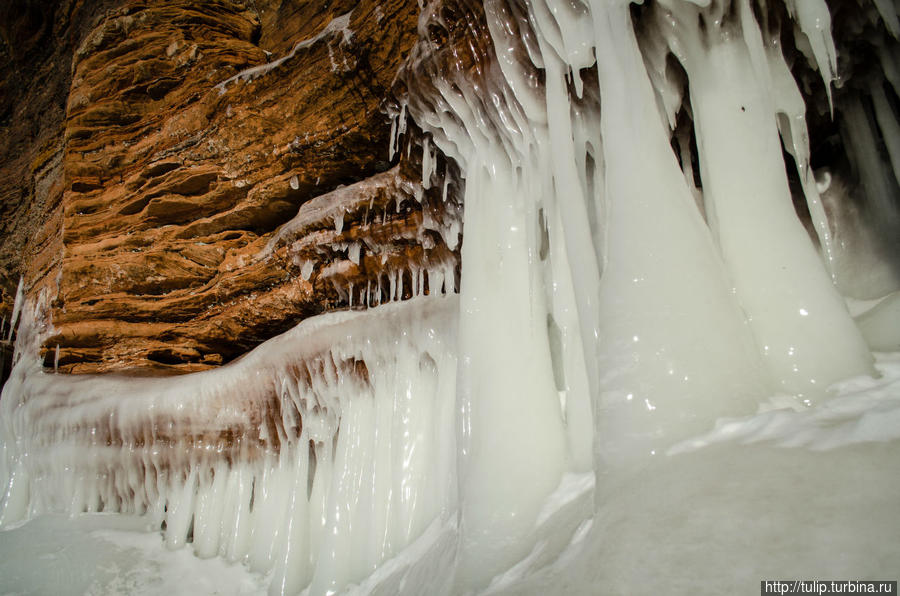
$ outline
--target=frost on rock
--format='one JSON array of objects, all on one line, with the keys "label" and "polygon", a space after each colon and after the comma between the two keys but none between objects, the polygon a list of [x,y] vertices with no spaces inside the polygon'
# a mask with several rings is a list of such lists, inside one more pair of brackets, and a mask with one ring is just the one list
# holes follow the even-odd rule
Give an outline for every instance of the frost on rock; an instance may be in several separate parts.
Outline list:
[{"label": "frost on rock", "polygon": [[[245,69],[216,85],[216,88],[220,94],[224,94],[228,86],[236,81],[249,82],[263,76],[272,70],[291,60],[301,50],[308,48],[321,41],[326,41],[330,38],[340,36],[339,43],[345,45],[350,43],[353,33],[349,26],[351,17],[353,10],[334,18],[315,36],[296,42],[289,53],[271,62]],[[333,51],[329,43],[328,50],[334,71],[338,69],[334,62]]]}]

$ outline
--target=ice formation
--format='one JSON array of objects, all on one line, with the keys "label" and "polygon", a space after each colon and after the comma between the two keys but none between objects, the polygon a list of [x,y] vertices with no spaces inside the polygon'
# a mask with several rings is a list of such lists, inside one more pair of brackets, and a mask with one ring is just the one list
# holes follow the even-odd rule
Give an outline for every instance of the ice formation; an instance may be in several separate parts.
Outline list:
[{"label": "ice formation", "polygon": [[[296,42],[289,53],[271,62],[245,69],[216,85],[220,95],[224,93],[229,84],[239,81],[247,83],[265,75],[272,70],[279,67],[294,57],[298,51],[308,48],[319,42],[341,34],[339,44],[348,44],[353,36],[353,32],[349,26],[352,10],[331,20],[318,34],[310,38]],[[329,43],[328,49],[334,71],[338,70],[333,57],[332,50]]]},{"label": "ice formation", "polygon": [[[246,561],[253,570],[273,574],[272,587],[278,593],[296,593],[308,584],[314,593],[323,593],[366,575],[416,537],[436,518],[454,510],[454,408],[456,359],[454,317],[456,297],[426,297],[383,306],[374,320],[364,312],[341,312],[309,320],[229,366],[215,371],[175,378],[67,377],[41,372],[38,359],[22,357],[6,386],[3,402],[4,437],[18,437],[6,443],[1,473],[8,479],[1,521],[4,525],[43,513],[112,511],[145,515],[165,528],[165,545],[174,549],[191,540],[198,555]],[[40,335],[32,312],[19,332],[20,346]]]},{"label": "ice formation", "polygon": [[[411,118],[422,131],[422,188],[435,184],[437,150],[458,164],[465,182],[461,276],[457,285],[454,262],[435,262],[411,276],[415,299],[400,302],[404,273],[387,270],[373,286],[341,288],[353,310],[311,319],[222,369],[173,379],[65,377],[42,370],[34,354],[41,329],[40,299],[25,305],[18,340],[18,361],[3,394],[1,478],[8,478],[0,522],[8,524],[45,512],[123,511],[162,523],[168,547],[191,541],[198,556],[225,556],[271,576],[270,593],[527,593],[658,592],[663,586],[641,576],[640,555],[696,593],[708,553],[759,559],[758,578],[774,576],[786,550],[803,548],[802,508],[817,506],[840,551],[817,545],[799,564],[809,578],[826,573],[835,552],[852,578],[896,570],[900,383],[895,356],[880,356],[878,373],[871,350],[900,351],[898,90],[900,86],[897,14],[889,0],[864,3],[859,22],[877,25],[878,68],[838,98],[831,88],[842,80],[825,0],[659,0],[638,6],[624,0],[433,0],[422,5],[419,40],[400,76],[406,90],[395,111],[388,154],[396,155]],[[861,183],[854,201],[839,172],[815,172],[807,122],[814,87],[824,114],[841,113],[848,160]],[[293,240],[309,221],[330,217],[340,232],[350,196],[342,193],[312,201],[271,240],[269,248],[289,244],[306,279],[312,270]],[[853,526],[871,518],[887,537],[871,556],[863,553]],[[459,241],[460,220],[431,223],[452,251]],[[794,195],[802,195],[813,233],[808,234],[795,213]],[[748,536],[746,550],[721,547],[731,534]],[[352,242],[340,248],[357,264],[362,246]],[[754,483],[753,474],[771,484],[776,500]],[[690,565],[678,564],[684,550],[695,554]],[[716,550],[696,550],[707,537]],[[768,514],[778,523],[753,525]],[[787,489],[793,476],[808,484]]]}]

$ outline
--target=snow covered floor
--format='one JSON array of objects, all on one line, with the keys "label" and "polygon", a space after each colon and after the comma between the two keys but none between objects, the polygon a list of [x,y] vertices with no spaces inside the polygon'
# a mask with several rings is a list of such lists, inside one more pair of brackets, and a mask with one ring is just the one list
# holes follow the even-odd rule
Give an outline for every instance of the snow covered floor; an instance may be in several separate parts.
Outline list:
[{"label": "snow covered floor", "polygon": [[[900,566],[900,439],[896,418],[900,413],[900,354],[881,354],[877,360],[882,379],[856,379],[840,384],[840,395],[816,407],[798,411],[767,406],[756,416],[720,423],[716,430],[636,469],[611,472],[596,484],[590,474],[568,474],[546,503],[534,535],[534,548],[524,560],[494,579],[484,594],[754,594],[760,580],[769,578],[890,579]],[[239,564],[195,557],[192,548],[165,550],[162,535],[137,516],[87,514],[74,517],[47,514],[0,534],[0,594],[211,594],[234,595],[264,594],[270,579]],[[458,533],[454,516],[436,519],[417,540],[345,594],[437,594],[450,592]],[[783,439],[800,435],[808,438],[791,447]],[[597,499],[599,514],[591,521],[592,495]]]}]

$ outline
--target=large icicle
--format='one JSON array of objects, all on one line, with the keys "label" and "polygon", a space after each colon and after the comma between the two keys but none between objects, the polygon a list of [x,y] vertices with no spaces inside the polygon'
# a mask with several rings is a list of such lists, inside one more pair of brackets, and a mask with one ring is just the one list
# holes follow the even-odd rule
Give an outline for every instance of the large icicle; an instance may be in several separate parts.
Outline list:
[{"label": "large icicle", "polygon": [[728,412],[752,411],[758,399],[771,392],[761,374],[760,361],[742,315],[733,300],[725,273],[668,142],[632,28],[627,3],[598,1],[592,2],[602,105],[602,130],[606,176],[607,263],[600,292],[603,386],[595,407],[598,453],[606,465],[625,465],[636,457],[655,453],[676,437],[694,433]]},{"label": "large icicle", "polygon": [[[737,297],[745,312],[773,379],[780,391],[810,399],[819,397],[828,385],[843,378],[873,372],[871,355],[793,210],[776,125],[771,75],[758,27],[746,0],[739,2],[735,23],[699,9],[690,10],[677,0],[666,4],[679,9],[673,34],[679,37],[673,44],[687,72],[698,143],[707,214],[734,283]],[[705,33],[700,32],[700,21],[707,23]],[[663,19],[671,21],[674,10]]]},{"label": "large icicle", "polygon": [[7,337],[7,341],[11,341],[20,317],[22,308],[24,301],[24,277],[20,277],[15,296],[13,309],[9,324],[9,328]]},{"label": "large icicle", "polygon": [[535,232],[534,196],[527,190],[539,181],[517,179],[506,156],[487,153],[475,157],[468,165],[465,206],[466,236],[462,256],[470,264],[463,269],[460,320],[461,400],[462,422],[460,484],[461,523],[463,536],[460,570],[463,585],[479,585],[529,552],[530,531],[546,496],[555,488],[565,467],[565,438],[553,375],[546,321],[547,311],[531,245]]}]

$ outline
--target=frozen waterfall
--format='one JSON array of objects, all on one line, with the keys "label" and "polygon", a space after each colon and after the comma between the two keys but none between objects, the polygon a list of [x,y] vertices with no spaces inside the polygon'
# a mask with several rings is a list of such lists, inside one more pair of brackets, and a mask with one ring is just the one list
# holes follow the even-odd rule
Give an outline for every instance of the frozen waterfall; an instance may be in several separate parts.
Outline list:
[{"label": "frozen waterfall", "polygon": [[[430,187],[437,150],[458,164],[465,182],[460,280],[446,262],[415,273],[413,298],[401,302],[403,275],[391,271],[387,303],[315,316],[220,369],[171,378],[59,375],[43,369],[36,350],[50,330],[46,296],[17,296],[18,337],[15,367],[0,400],[0,520],[11,540],[28,541],[25,521],[45,514],[113,512],[139,516],[173,550],[189,544],[196,556],[244,564],[276,594],[434,594],[753,593],[766,578],[884,579],[900,564],[900,238],[900,30],[896,2],[862,0],[849,17],[879,62],[846,82],[826,0],[510,0],[431,0],[421,8],[419,40],[398,78],[404,83],[391,141],[392,155],[410,118],[424,132],[423,187]],[[844,168],[819,172],[807,120],[838,119]]]}]

